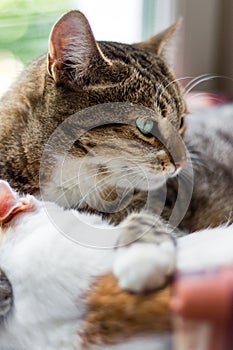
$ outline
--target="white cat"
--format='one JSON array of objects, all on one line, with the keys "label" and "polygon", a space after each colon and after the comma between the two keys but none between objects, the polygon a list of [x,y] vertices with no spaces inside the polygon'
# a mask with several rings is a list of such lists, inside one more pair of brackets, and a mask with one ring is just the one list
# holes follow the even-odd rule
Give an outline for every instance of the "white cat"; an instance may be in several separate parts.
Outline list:
[{"label": "white cat", "polygon": [[[0,259],[0,266],[10,281],[13,291],[13,305],[8,304],[10,309],[0,324],[0,350],[66,350],[83,349],[81,343],[82,323],[86,308],[84,294],[89,288],[96,276],[113,270],[121,286],[134,291],[140,291],[155,287],[162,282],[165,276],[174,272],[176,264],[175,250],[173,243],[167,241],[159,245],[155,243],[136,243],[114,250],[113,247],[120,234],[130,226],[130,217],[120,226],[114,227],[102,221],[100,217],[81,214],[71,210],[65,210],[52,203],[39,201],[32,196],[20,198],[14,193],[6,182],[0,181],[0,220],[1,224]],[[233,228],[231,226],[202,232],[181,238],[178,244],[178,255],[177,266],[180,271],[217,265],[233,263],[232,247],[233,243]],[[144,348],[146,350],[165,349],[169,341],[164,338],[162,344],[159,336],[146,339],[133,339],[115,346],[109,346],[93,347],[93,349],[109,349],[131,350]],[[138,218],[142,215],[145,222],[145,214],[134,214],[133,219]],[[207,243],[210,253],[207,258],[205,253]],[[86,242],[92,242],[93,244],[88,247]],[[98,234],[102,236],[100,240],[96,238]]]}]

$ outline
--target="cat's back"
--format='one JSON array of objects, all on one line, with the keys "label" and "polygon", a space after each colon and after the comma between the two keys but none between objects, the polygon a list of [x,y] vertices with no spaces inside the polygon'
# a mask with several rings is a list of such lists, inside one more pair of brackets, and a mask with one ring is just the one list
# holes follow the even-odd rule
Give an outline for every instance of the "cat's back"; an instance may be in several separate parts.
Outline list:
[{"label": "cat's back", "polygon": [[233,149],[233,104],[227,104],[194,113],[187,117],[187,124],[186,141],[188,146],[190,145],[191,152],[194,145],[199,155],[207,161],[209,159],[208,164],[212,160],[218,161],[220,167],[226,166],[230,170],[232,171]]},{"label": "cat's back", "polygon": [[[29,64],[25,68],[19,75],[12,84],[8,91],[1,97],[0,102],[0,113],[1,127],[13,116],[15,121],[17,121],[17,115],[27,115],[28,113],[27,107],[31,107],[32,102],[37,100],[38,96],[42,95],[44,87],[44,82],[46,70],[46,55],[42,55],[33,61]],[[8,112],[7,117],[6,116],[6,111]],[[25,113],[22,113],[24,109]]]},{"label": "cat's back", "polygon": [[194,113],[187,117],[187,127],[185,139],[191,161],[191,165],[193,172],[189,172],[189,180],[193,185],[193,191],[191,203],[183,224],[184,227],[188,227],[190,231],[194,231],[202,229],[206,227],[215,227],[225,223],[227,219],[232,223],[233,193],[233,169],[232,165],[233,159],[233,104],[225,104],[227,105],[218,106],[207,110]]}]

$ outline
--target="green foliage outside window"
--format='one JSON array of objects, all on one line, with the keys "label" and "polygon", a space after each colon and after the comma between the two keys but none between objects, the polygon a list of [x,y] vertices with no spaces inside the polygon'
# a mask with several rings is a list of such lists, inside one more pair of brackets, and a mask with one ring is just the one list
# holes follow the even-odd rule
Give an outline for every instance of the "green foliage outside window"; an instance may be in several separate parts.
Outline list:
[{"label": "green foliage outside window", "polygon": [[49,34],[54,23],[62,14],[71,8],[71,1],[67,0],[0,0],[0,54],[7,52],[12,53],[16,58],[20,59],[23,63],[27,63],[34,58],[47,51]]}]

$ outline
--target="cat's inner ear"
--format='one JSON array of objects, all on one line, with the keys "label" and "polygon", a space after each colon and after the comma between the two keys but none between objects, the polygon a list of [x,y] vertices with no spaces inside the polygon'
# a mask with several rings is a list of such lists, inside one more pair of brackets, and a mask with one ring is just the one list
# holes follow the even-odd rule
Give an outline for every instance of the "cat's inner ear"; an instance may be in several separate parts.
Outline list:
[{"label": "cat's inner ear", "polygon": [[34,203],[32,201],[31,197],[30,197],[23,199],[19,199],[15,192],[14,192],[6,181],[0,180],[0,223],[1,225],[5,223],[10,221],[14,215],[20,212],[27,211],[33,208],[34,207]]},{"label": "cat's inner ear", "polygon": [[48,61],[48,71],[56,82],[67,79],[82,78],[92,65],[93,61],[99,64],[103,63],[111,65],[111,63],[102,53],[95,39],[88,21],[82,13],[78,11],[70,11],[61,18],[54,26],[50,35]]},{"label": "cat's inner ear", "polygon": [[178,19],[175,23],[166,29],[157,34],[158,35],[153,36],[147,40],[139,43],[134,44],[135,47],[141,48],[158,55],[162,53],[164,47],[176,30],[180,25],[182,21],[182,19]]}]

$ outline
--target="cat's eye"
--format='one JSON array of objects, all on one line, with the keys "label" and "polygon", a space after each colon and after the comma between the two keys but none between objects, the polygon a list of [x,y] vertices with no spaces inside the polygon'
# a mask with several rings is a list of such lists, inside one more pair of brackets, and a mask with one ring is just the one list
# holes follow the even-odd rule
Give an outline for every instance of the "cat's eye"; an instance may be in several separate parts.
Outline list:
[{"label": "cat's eye", "polygon": [[136,119],[136,125],[139,130],[142,134],[146,135],[150,134],[153,128],[154,124],[155,123],[151,120],[144,117],[140,117]]}]

